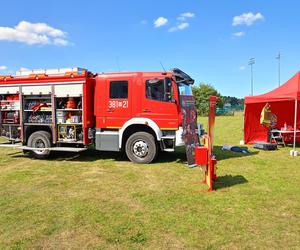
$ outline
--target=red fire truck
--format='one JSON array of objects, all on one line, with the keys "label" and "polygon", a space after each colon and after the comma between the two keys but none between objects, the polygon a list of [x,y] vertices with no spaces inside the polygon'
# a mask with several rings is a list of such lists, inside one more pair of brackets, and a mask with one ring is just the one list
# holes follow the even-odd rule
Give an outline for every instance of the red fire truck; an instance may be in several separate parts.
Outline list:
[{"label": "red fire truck", "polygon": [[[8,139],[18,148],[30,153],[33,157],[41,159],[49,157],[53,151],[61,151],[80,152],[86,150],[90,146],[94,146],[96,150],[105,151],[125,151],[130,160],[137,163],[151,163],[155,158],[159,150],[166,151],[174,151],[175,147],[187,144],[183,138],[184,133],[188,134],[197,141],[199,136],[192,136],[197,130],[196,119],[195,112],[183,110],[186,103],[194,105],[191,88],[194,81],[190,76],[178,69],[173,69],[168,72],[162,72],[102,73],[94,74],[85,69],[77,68],[58,69],[18,71],[16,76],[0,76],[0,135]],[[186,132],[183,126],[186,122]]]}]

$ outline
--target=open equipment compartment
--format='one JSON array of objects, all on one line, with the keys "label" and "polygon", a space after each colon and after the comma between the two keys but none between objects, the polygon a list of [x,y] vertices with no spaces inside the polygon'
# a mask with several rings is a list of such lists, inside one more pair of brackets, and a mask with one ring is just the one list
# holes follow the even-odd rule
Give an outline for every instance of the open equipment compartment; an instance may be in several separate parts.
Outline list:
[{"label": "open equipment compartment", "polygon": [[19,94],[15,93],[16,94],[0,94],[0,136],[11,141],[16,141],[20,140],[21,136],[20,129],[20,105]]},{"label": "open equipment compartment", "polygon": [[22,111],[21,118],[23,133],[23,141],[27,142],[31,134],[36,131],[40,130],[41,127],[50,133],[52,130],[53,114],[51,98],[51,93],[41,92],[38,95],[38,91],[34,87],[34,92],[24,91],[24,87],[22,87],[21,109]]},{"label": "open equipment compartment", "polygon": [[34,95],[30,96],[26,95],[27,96],[23,96],[24,120],[24,124],[25,126],[32,125],[47,125],[51,126],[53,117],[52,116],[52,110],[51,95],[40,95],[38,96]]},{"label": "open equipment compartment", "polygon": [[83,130],[83,109],[82,105],[83,101],[81,95],[80,97],[72,96],[66,97],[60,97],[56,98],[56,113],[57,135],[57,141],[59,144],[68,143],[83,144],[84,133]]},{"label": "open equipment compartment", "polygon": [[[14,76],[4,76],[0,75],[0,134],[10,140],[10,143],[5,142],[0,146],[16,148],[29,152],[34,157],[40,159],[45,159],[50,155],[51,151],[76,152],[80,152],[86,150],[88,145],[93,145],[95,134],[95,121],[93,109],[94,105],[94,86],[95,82],[94,75],[86,70],[77,67],[71,68],[20,71]],[[18,145],[14,142],[21,142]],[[11,102],[11,105],[6,104]]]}]

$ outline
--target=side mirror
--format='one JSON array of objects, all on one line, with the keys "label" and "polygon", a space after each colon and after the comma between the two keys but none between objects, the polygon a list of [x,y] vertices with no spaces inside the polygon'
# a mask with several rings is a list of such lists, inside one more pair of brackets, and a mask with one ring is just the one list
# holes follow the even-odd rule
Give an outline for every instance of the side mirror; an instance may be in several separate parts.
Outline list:
[{"label": "side mirror", "polygon": [[165,100],[171,102],[172,102],[172,82],[170,78],[165,78],[164,81],[164,86]]}]

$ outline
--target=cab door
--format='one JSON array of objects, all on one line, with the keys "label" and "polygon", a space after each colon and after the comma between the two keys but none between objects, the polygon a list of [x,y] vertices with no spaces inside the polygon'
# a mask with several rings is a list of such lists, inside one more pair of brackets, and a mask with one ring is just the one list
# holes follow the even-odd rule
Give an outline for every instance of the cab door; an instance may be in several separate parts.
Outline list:
[{"label": "cab door", "polygon": [[131,102],[132,94],[132,78],[128,78],[124,79],[116,78],[117,79],[109,78],[111,79],[106,79],[105,86],[106,84],[105,91],[106,100],[105,105],[105,120],[106,128],[121,128],[126,121],[131,118],[132,112],[132,106]]},{"label": "cab door", "polygon": [[[141,115],[143,117],[149,118],[156,122],[162,130],[178,130],[178,108],[176,103],[173,97],[176,90],[172,83],[171,79],[168,79],[166,84],[166,78],[144,78],[143,80]],[[166,89],[169,88],[169,90]]]}]

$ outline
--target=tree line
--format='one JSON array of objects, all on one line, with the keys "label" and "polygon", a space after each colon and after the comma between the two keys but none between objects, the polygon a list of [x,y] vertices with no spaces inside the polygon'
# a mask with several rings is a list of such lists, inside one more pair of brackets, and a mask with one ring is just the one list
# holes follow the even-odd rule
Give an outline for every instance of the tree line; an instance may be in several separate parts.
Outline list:
[{"label": "tree line", "polygon": [[224,105],[233,107],[236,106],[243,106],[244,104],[244,99],[228,96],[223,96],[210,84],[202,83],[201,82],[199,86],[194,86],[192,90],[193,90],[193,95],[195,96],[197,113],[202,116],[206,116],[208,114],[209,110],[209,96],[213,95],[218,97],[217,100],[217,108],[224,108]]}]

